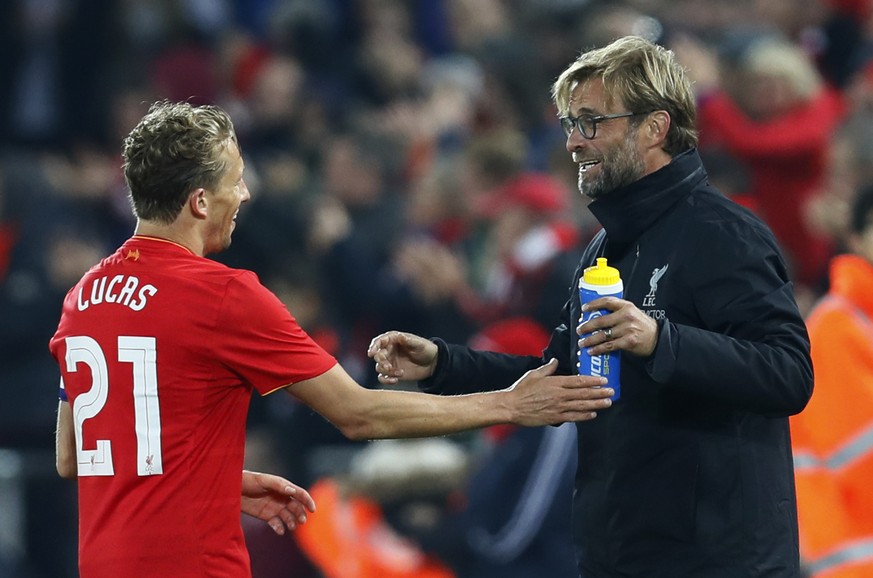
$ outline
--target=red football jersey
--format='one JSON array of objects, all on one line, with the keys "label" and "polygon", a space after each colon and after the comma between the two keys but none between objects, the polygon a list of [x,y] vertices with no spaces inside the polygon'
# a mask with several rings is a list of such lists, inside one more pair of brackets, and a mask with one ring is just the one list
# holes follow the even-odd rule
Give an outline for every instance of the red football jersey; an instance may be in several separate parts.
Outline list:
[{"label": "red football jersey", "polygon": [[249,561],[240,524],[240,496],[247,413],[253,388],[262,394],[323,374],[337,361],[311,340],[276,296],[262,286],[253,272],[234,269],[194,254],[178,244],[137,235],[87,273],[66,297],[59,326],[49,346],[58,363],[73,416],[77,445],[79,508],[79,562],[81,578],[132,576],[145,577],[250,577]]}]

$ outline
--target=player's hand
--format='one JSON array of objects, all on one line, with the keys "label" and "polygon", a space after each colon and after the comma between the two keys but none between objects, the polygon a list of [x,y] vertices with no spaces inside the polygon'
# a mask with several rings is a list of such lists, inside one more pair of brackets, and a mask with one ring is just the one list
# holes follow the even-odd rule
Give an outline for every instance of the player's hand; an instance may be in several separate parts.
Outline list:
[{"label": "player's hand", "polygon": [[390,331],[377,336],[372,340],[367,353],[370,358],[374,359],[379,382],[388,385],[392,385],[402,381],[417,381],[430,377],[433,373],[436,364],[438,353],[438,348],[433,342],[413,334],[395,331]]},{"label": "player's hand", "polygon": [[579,340],[579,347],[592,355],[599,355],[614,351],[623,350],[638,356],[647,357],[653,353],[657,344],[659,333],[658,323],[629,301],[613,297],[601,297],[590,302],[586,306],[589,310],[606,309],[611,313],[591,319],[577,327],[577,334],[586,336]]},{"label": "player's hand", "polygon": [[279,476],[242,470],[242,512],[267,522],[276,534],[284,536],[286,527],[292,531],[305,522],[307,512],[315,512],[315,502],[306,490]]},{"label": "player's hand", "polygon": [[506,391],[514,414],[513,423],[524,426],[538,426],[591,420],[596,417],[598,411],[610,407],[612,403],[609,398],[614,394],[614,389],[603,387],[607,382],[606,378],[574,375],[553,375],[558,366],[557,360],[552,359],[549,363],[527,372]]}]

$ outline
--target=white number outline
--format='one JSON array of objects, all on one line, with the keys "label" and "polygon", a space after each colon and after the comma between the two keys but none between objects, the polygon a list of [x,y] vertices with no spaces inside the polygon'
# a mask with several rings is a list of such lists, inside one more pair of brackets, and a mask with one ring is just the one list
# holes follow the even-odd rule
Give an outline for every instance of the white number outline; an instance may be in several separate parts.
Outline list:
[{"label": "white number outline", "polygon": [[[137,475],[142,476],[163,474],[160,413],[158,392],[156,339],[152,337],[118,336],[118,362],[132,363],[134,415],[135,421]],[[84,422],[96,416],[104,407],[108,398],[110,386],[108,369],[104,353],[99,343],[90,336],[70,336],[65,339],[66,345],[66,372],[75,373],[82,362],[91,369],[92,383],[90,388],[75,398],[72,408],[75,432],[78,472],[78,476],[114,476],[111,440],[96,440],[95,449],[85,449],[82,435]]]}]

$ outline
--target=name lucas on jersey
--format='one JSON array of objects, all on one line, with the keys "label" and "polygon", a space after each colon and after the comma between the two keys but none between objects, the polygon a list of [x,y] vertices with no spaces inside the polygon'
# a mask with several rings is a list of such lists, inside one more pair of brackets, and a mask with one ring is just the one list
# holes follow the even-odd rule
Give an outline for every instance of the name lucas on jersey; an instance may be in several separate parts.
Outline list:
[{"label": "name lucas on jersey", "polygon": [[141,311],[147,304],[148,298],[156,294],[158,289],[150,284],[144,284],[140,286],[140,281],[136,276],[116,275],[109,280],[108,276],[99,277],[91,281],[90,290],[90,296],[85,295],[86,285],[79,288],[77,305],[80,312],[91,306],[103,303],[118,304],[129,307],[132,311]]}]

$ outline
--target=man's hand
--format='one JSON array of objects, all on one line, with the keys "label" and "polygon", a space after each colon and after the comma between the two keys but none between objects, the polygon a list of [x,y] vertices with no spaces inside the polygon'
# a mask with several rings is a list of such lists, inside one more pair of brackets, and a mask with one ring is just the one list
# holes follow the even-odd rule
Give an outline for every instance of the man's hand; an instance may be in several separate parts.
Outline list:
[{"label": "man's hand", "polygon": [[242,489],[241,512],[267,522],[276,534],[284,535],[286,527],[292,531],[300,524],[306,523],[306,511],[315,512],[315,502],[306,490],[279,476],[243,470],[242,475]]},{"label": "man's hand", "polygon": [[601,297],[586,304],[585,310],[605,309],[611,311],[608,314],[591,319],[577,327],[577,334],[587,336],[579,341],[579,347],[592,355],[597,355],[622,350],[641,357],[648,357],[654,352],[659,336],[659,329],[657,321],[647,315],[630,302],[616,297]]},{"label": "man's hand", "polygon": [[373,339],[368,349],[368,356],[374,360],[379,382],[388,385],[396,384],[400,381],[417,381],[430,377],[433,373],[436,364],[438,352],[437,346],[433,342],[413,334],[393,331],[381,334]]},{"label": "man's hand", "polygon": [[612,406],[610,398],[614,393],[614,389],[603,387],[607,382],[606,378],[574,375],[553,375],[559,363],[553,358],[550,362],[534,370],[528,371],[505,392],[510,398],[508,405],[512,408],[513,416],[512,423],[523,426],[538,426],[591,420],[597,416],[597,411]]}]

